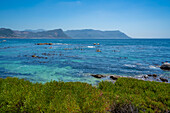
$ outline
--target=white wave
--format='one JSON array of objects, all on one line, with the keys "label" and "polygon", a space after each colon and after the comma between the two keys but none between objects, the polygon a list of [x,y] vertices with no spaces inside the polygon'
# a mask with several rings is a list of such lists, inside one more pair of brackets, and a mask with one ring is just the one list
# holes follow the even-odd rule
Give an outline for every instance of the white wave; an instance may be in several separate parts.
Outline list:
[{"label": "white wave", "polygon": [[136,67],[136,65],[126,64],[124,64],[124,66],[129,67]]},{"label": "white wave", "polygon": [[53,43],[53,45],[69,45],[71,44],[61,43]]},{"label": "white wave", "polygon": [[86,46],[89,48],[95,48],[95,46]]},{"label": "white wave", "polygon": [[150,65],[149,68],[154,69],[159,69],[159,67],[157,66]]},{"label": "white wave", "polygon": [[140,63],[136,63],[136,65],[143,65]]}]

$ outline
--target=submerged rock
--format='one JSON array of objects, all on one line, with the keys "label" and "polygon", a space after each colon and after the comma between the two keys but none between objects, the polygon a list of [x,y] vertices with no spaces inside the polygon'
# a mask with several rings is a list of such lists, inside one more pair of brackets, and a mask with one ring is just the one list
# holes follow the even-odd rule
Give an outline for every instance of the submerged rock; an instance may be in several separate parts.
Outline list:
[{"label": "submerged rock", "polygon": [[163,70],[170,70],[170,63],[165,62],[165,63],[162,64],[160,68]]},{"label": "submerged rock", "polygon": [[96,52],[101,52],[101,50],[97,49]]},{"label": "submerged rock", "polygon": [[148,74],[148,76],[153,77],[157,77],[157,75],[155,74]]},{"label": "submerged rock", "polygon": [[38,57],[36,55],[32,55],[32,57]]},{"label": "submerged rock", "polygon": [[109,77],[114,80],[118,80],[116,79],[120,78],[120,76],[112,75]]},{"label": "submerged rock", "polygon": [[120,52],[120,50],[111,50],[114,52]]},{"label": "submerged rock", "polygon": [[168,82],[168,79],[167,79],[160,77],[160,80],[163,82]]},{"label": "submerged rock", "polygon": [[42,58],[43,59],[47,59],[47,57],[42,57],[34,55],[32,55],[32,57],[40,59]]},{"label": "submerged rock", "polygon": [[107,77],[105,75],[97,74],[93,74],[90,76],[96,77],[94,78],[98,78]]},{"label": "submerged rock", "polygon": [[155,74],[151,75],[154,77],[157,77],[157,75]]},{"label": "submerged rock", "polygon": [[35,45],[54,45],[51,43],[38,43]]}]

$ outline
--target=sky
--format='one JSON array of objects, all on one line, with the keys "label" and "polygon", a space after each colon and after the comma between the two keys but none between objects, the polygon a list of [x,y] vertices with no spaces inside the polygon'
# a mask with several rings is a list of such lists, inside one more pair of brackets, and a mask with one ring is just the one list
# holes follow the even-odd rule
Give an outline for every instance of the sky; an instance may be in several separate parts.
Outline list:
[{"label": "sky", "polygon": [[108,30],[119,30],[123,32],[129,36],[135,38],[170,38],[170,0],[0,0],[0,28],[8,28],[16,30],[35,29],[43,29],[48,30],[62,28],[63,30],[80,29],[85,29]]}]

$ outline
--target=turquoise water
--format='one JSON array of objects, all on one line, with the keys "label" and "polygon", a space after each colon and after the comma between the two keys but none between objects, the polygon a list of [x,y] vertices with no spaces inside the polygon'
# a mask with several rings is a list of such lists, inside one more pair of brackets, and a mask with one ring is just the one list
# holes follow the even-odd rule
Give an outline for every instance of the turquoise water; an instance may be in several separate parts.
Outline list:
[{"label": "turquoise water", "polygon": [[[139,77],[146,74],[156,74],[165,78],[169,79],[170,75],[170,71],[163,71],[158,67],[161,63],[166,61],[170,61],[170,39],[136,39],[114,40],[107,40],[99,39],[101,40],[96,40],[66,39],[6,39],[5,38],[6,42],[1,42],[1,41],[5,39],[0,39],[0,72],[0,77],[4,78],[9,77],[14,77],[23,78],[30,81],[35,82],[40,82],[44,83],[51,80],[64,81],[66,82],[71,81],[77,81],[86,82],[91,84],[95,84],[104,79],[98,79],[89,76],[92,74],[99,74],[129,76],[135,77]],[[36,43],[53,43],[53,45],[36,45]],[[100,43],[100,45],[93,45],[93,43]],[[32,57],[33,54],[39,57],[39,58]],[[101,50],[101,52],[96,52],[97,49]],[[105,78],[106,79],[110,78]]]}]

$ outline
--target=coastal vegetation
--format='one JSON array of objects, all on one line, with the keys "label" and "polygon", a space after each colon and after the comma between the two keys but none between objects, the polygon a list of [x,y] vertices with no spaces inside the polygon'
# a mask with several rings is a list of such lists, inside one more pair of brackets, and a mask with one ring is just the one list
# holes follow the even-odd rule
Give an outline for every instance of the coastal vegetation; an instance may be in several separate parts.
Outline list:
[{"label": "coastal vegetation", "polygon": [[106,81],[100,82],[97,86],[93,86],[89,84],[80,82],[66,82],[58,81],[60,82],[54,81],[48,82],[44,84],[38,83],[33,83],[23,79],[13,78],[8,77],[4,79],[0,77],[0,112],[65,112],[63,113],[72,112],[170,112],[170,101],[169,97],[170,93],[170,83],[163,83],[151,81],[144,81],[131,78],[120,78],[114,83]]}]

